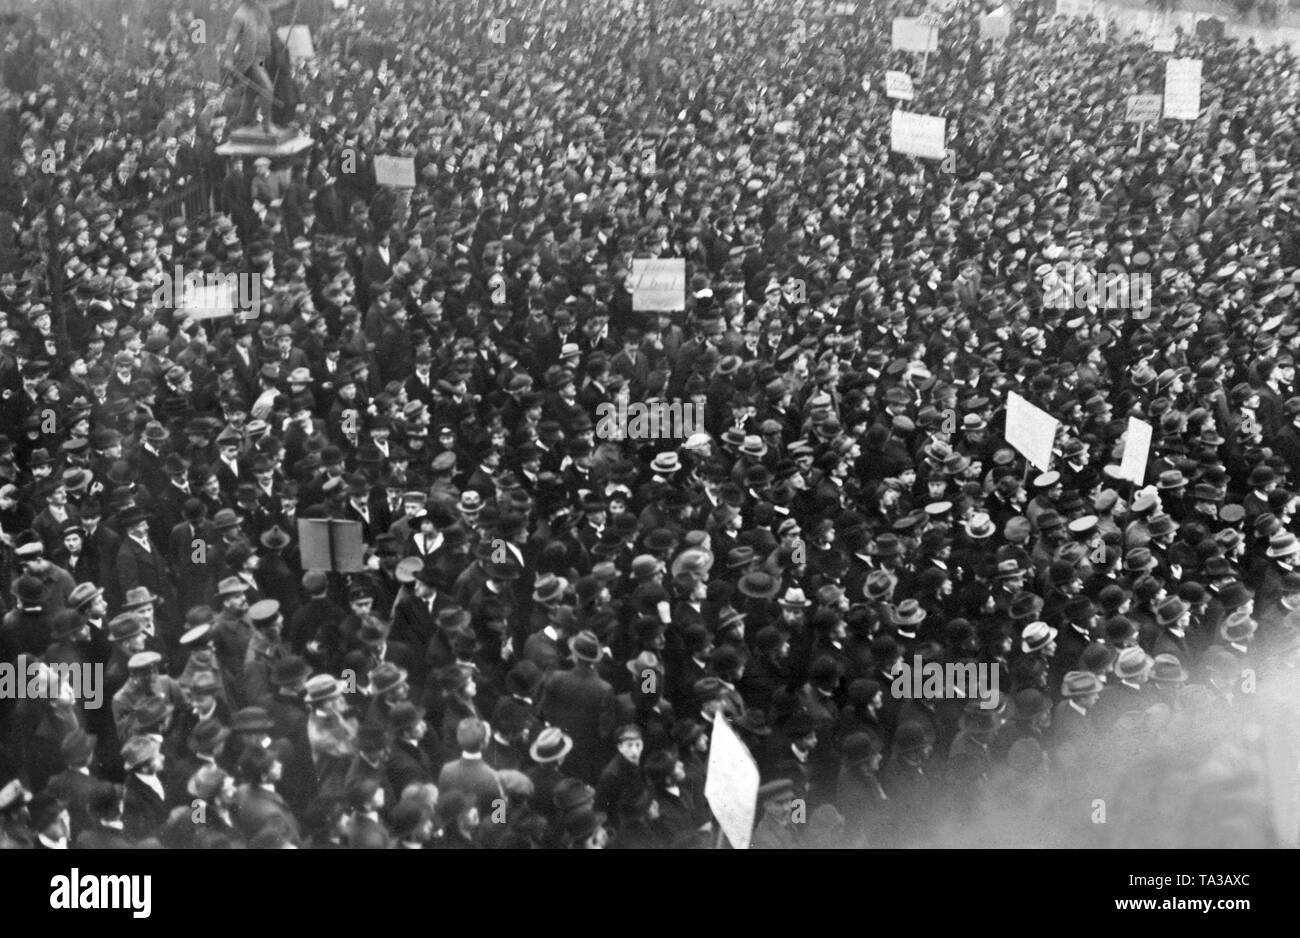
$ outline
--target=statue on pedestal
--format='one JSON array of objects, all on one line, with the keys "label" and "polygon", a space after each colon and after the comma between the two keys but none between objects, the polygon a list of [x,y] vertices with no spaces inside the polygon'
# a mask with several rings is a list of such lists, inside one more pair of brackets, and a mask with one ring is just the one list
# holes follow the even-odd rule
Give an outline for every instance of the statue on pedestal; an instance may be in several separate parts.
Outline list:
[{"label": "statue on pedestal", "polygon": [[292,0],[242,0],[231,21],[225,42],[223,63],[229,74],[242,88],[241,106],[234,123],[237,129],[256,125],[255,116],[260,107],[262,132],[274,138],[283,137],[284,131],[272,122],[273,86],[270,72],[275,66],[274,52],[277,44],[270,11],[288,4]]}]

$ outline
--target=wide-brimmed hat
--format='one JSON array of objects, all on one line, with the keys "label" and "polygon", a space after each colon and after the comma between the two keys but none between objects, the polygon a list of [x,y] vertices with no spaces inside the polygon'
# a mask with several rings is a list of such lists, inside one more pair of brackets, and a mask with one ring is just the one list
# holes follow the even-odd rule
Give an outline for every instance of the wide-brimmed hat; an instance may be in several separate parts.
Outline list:
[{"label": "wide-brimmed hat", "polygon": [[407,683],[409,674],[406,670],[391,662],[382,662],[368,674],[370,692],[375,696],[380,696],[402,685]]},{"label": "wide-brimmed hat", "polygon": [[792,608],[805,608],[813,605],[806,597],[803,590],[798,587],[789,587],[786,592],[778,601],[780,605]]},{"label": "wide-brimmed hat", "polygon": [[307,704],[314,705],[341,696],[342,692],[342,686],[338,680],[329,674],[319,674],[311,677],[306,683],[304,691],[304,699]]},{"label": "wide-brimmed hat", "polygon": [[529,749],[529,754],[532,760],[540,765],[558,761],[568,754],[572,749],[574,744],[573,739],[557,727],[548,727],[540,733]]},{"label": "wide-brimmed hat", "polygon": [[1021,636],[1021,650],[1026,654],[1035,652],[1045,647],[1057,636],[1058,630],[1041,621],[1034,621],[1025,626]]},{"label": "wide-brimmed hat", "polygon": [[532,597],[535,602],[547,604],[557,601],[562,598],[569,585],[568,579],[547,573],[540,576],[536,581]]},{"label": "wide-brimmed hat", "polygon": [[963,522],[962,526],[968,535],[973,539],[985,539],[991,537],[996,531],[996,526],[988,515],[982,512],[976,512]]},{"label": "wide-brimmed hat", "polygon": [[680,457],[676,451],[667,451],[659,453],[655,456],[651,463],[651,470],[655,473],[661,475],[669,475],[675,473],[681,468]]},{"label": "wide-brimmed hat", "polygon": [[1231,643],[1236,643],[1244,641],[1252,637],[1257,630],[1258,624],[1254,619],[1245,609],[1239,608],[1230,613],[1219,626],[1219,634],[1222,639]]},{"label": "wide-brimmed hat", "polygon": [[1103,686],[1100,678],[1090,671],[1073,671],[1066,674],[1062,682],[1061,693],[1063,697],[1079,697],[1102,692]]},{"label": "wide-brimmed hat", "polygon": [[600,641],[594,632],[587,630],[583,630],[569,640],[569,648],[575,657],[584,661],[593,663],[600,660],[602,653]]},{"label": "wide-brimmed hat", "polygon": [[1121,650],[1114,666],[1115,676],[1121,680],[1126,680],[1149,673],[1153,663],[1151,657],[1140,647],[1133,646]]},{"label": "wide-brimmed hat", "polygon": [[864,594],[867,599],[875,601],[885,598],[896,585],[897,579],[886,570],[873,570],[867,576],[864,582]]},{"label": "wide-brimmed hat", "polygon": [[891,610],[891,621],[896,626],[912,626],[917,625],[925,619],[926,613],[917,600],[910,598],[905,599]]},{"label": "wide-brimmed hat", "polygon": [[769,600],[775,597],[780,589],[780,581],[769,574],[762,571],[755,570],[745,574],[738,583],[738,589],[743,595],[753,598]]}]

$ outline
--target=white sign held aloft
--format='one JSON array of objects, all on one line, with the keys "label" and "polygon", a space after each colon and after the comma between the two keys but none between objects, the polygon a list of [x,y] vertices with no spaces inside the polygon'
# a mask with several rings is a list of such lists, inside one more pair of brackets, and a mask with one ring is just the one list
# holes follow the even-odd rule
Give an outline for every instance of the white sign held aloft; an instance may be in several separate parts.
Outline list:
[{"label": "white sign held aloft", "polygon": [[727,723],[720,713],[715,712],[704,791],[706,801],[731,845],[737,849],[749,849],[756,813],[760,774],[748,749]]},{"label": "white sign held aloft", "polygon": [[377,184],[387,186],[406,188],[413,188],[415,184],[414,158],[410,157],[402,157],[382,155],[374,158],[374,168]]},{"label": "white sign held aloft", "polygon": [[1120,477],[1131,481],[1140,487],[1144,482],[1153,431],[1152,425],[1135,417],[1129,417],[1124,449],[1119,472]]},{"label": "white sign held aloft", "polygon": [[918,114],[897,109],[891,114],[890,145],[892,151],[926,158],[943,159],[946,154],[946,118]]},{"label": "white sign held aloft", "polygon": [[1155,121],[1160,119],[1163,103],[1162,95],[1148,94],[1138,94],[1128,96],[1127,103],[1125,121],[1132,123],[1145,123]]},{"label": "white sign held aloft", "polygon": [[1202,59],[1172,58],[1167,61],[1164,94],[1164,117],[1169,119],[1188,120],[1195,120],[1199,117],[1202,80]]},{"label": "white sign held aloft", "polygon": [[1026,400],[1015,392],[1009,392],[1007,399],[1005,440],[1026,458],[1029,463],[1043,472],[1049,471],[1053,452],[1053,447],[1059,421],[1051,415]]},{"label": "white sign held aloft", "polygon": [[637,311],[675,311],[685,309],[686,272],[684,258],[666,259],[633,259],[632,266],[633,308]]},{"label": "white sign held aloft", "polygon": [[891,47],[896,50],[919,52],[933,52],[938,50],[938,29],[923,22],[920,17],[897,17],[892,22]]},{"label": "white sign held aloft", "polygon": [[910,101],[914,99],[914,89],[912,79],[907,73],[899,71],[885,71],[885,88],[887,97]]}]

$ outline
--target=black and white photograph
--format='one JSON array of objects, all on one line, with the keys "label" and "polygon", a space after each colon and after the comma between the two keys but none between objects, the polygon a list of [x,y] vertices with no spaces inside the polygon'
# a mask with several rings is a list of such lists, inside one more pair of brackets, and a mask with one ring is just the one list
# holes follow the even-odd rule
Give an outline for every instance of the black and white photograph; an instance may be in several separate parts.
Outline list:
[{"label": "black and white photograph", "polygon": [[[0,0],[0,849],[69,851],[49,888],[51,909],[131,908],[148,918],[148,885],[100,881],[91,860],[107,850],[657,850],[682,851],[1049,850],[1040,875],[1063,888],[1055,857],[1084,849],[1111,879],[1078,881],[1101,909],[1203,911],[1217,921],[1252,908],[1243,851],[1296,847],[1300,834],[1300,3],[1280,0]],[[406,860],[403,877],[452,867]]]}]

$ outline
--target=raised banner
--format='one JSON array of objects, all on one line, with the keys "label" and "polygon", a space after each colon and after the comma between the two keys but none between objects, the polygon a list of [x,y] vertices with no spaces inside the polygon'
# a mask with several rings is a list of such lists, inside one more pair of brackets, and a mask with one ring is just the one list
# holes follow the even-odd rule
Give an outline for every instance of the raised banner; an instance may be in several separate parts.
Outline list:
[{"label": "raised banner", "polygon": [[1152,425],[1135,417],[1130,417],[1125,438],[1124,449],[1119,472],[1120,477],[1131,481],[1139,487],[1144,484],[1146,470],[1153,433]]},{"label": "raised banner", "polygon": [[633,259],[632,266],[633,308],[637,311],[676,311],[685,309],[686,274],[684,258],[666,259]]},{"label": "raised banner", "polygon": [[732,847],[739,849],[748,849],[755,821],[760,774],[748,749],[718,711],[714,717],[704,789],[705,799]]},{"label": "raised banner", "polygon": [[374,165],[376,181],[379,185],[406,188],[413,188],[415,184],[414,157],[384,156],[375,156]]},{"label": "raised banner", "polygon": [[1029,463],[1043,472],[1049,471],[1053,453],[1053,448],[1059,421],[1049,414],[1026,400],[1015,392],[1009,392],[1007,399],[1005,440],[1027,459]]},{"label": "raised banner", "polygon": [[1127,102],[1125,122],[1147,123],[1160,120],[1164,101],[1162,96],[1157,94],[1137,94],[1128,96]]},{"label": "raised banner", "polygon": [[1164,99],[1164,117],[1181,120],[1195,120],[1199,117],[1202,80],[1202,59],[1172,58],[1167,61],[1166,68]]},{"label": "raised banner", "polygon": [[914,89],[911,77],[904,72],[896,71],[885,71],[885,87],[886,97],[909,101],[914,99]]},{"label": "raised banner", "polygon": [[942,159],[946,156],[946,122],[945,118],[913,113],[895,109],[891,115],[890,138],[891,151],[927,158]]},{"label": "raised banner", "polygon": [[931,52],[938,50],[938,29],[923,22],[920,17],[897,17],[892,22],[891,47],[896,50],[919,52]]}]

